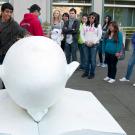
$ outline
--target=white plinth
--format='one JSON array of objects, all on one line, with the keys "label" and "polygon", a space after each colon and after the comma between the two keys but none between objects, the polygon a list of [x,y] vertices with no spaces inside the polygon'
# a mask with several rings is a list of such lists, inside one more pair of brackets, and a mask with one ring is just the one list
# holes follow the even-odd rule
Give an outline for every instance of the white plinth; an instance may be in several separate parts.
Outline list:
[{"label": "white plinth", "polygon": [[27,113],[22,109],[15,104],[10,98],[5,90],[1,90],[0,93],[0,133],[6,133],[10,135],[38,135],[38,131],[37,124],[34,122],[33,121],[29,115],[27,115]]},{"label": "white plinth", "polygon": [[49,111],[39,124],[39,133],[37,125],[30,117],[27,113],[16,105],[14,103],[9,97],[6,92],[7,91],[1,91],[0,94],[0,133],[9,133],[12,135],[40,135],[53,135],[126,135],[126,134],[116,121],[113,118],[109,113],[101,104],[95,97],[91,92],[79,91],[74,90],[70,89],[65,89],[65,93],[63,97],[52,107],[49,110]]}]

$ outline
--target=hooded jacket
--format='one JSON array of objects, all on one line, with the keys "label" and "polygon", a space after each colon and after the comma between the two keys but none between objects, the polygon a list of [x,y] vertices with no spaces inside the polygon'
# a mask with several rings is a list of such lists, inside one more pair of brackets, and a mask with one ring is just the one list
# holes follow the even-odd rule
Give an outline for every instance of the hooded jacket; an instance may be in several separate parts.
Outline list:
[{"label": "hooded jacket", "polygon": [[40,20],[37,18],[39,17],[31,13],[27,13],[23,15],[25,16],[24,17],[20,24],[20,26],[26,29],[31,35],[36,36],[43,36],[44,35],[43,32],[42,27],[40,23]]}]

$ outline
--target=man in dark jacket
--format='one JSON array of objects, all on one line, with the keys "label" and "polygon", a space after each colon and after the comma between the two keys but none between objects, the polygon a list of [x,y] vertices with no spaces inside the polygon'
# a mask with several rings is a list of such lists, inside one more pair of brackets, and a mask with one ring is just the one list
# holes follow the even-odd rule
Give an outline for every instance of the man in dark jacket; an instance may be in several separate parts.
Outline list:
[{"label": "man in dark jacket", "polygon": [[11,46],[15,43],[15,40],[16,42],[18,38],[23,38],[26,33],[26,31],[19,26],[17,22],[15,22],[11,16],[12,16],[13,12],[13,6],[9,3],[4,3],[3,5],[2,3],[1,9],[0,24],[0,64],[2,64],[4,58],[6,53]]},{"label": "man in dark jacket", "polygon": [[44,35],[43,32],[42,27],[40,21],[38,17],[40,15],[40,11],[41,9],[37,4],[33,4],[29,9],[30,13],[28,13],[24,14],[24,17],[20,24],[20,26],[26,29],[31,35],[36,36],[43,36]]},{"label": "man in dark jacket", "polygon": [[[65,52],[68,65],[71,61],[77,61],[77,56],[76,54],[78,46],[77,42],[78,42],[79,26],[80,25],[78,20],[76,18],[76,10],[73,8],[71,8],[69,12],[69,20],[64,23],[63,29],[63,33],[65,36],[66,41],[65,46]],[[72,60],[71,58],[72,55]]]}]

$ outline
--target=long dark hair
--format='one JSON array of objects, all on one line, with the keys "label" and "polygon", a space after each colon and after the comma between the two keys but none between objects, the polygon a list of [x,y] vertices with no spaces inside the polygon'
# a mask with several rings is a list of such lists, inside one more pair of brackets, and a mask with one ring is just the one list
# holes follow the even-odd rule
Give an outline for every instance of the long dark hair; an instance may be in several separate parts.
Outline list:
[{"label": "long dark hair", "polygon": [[104,19],[104,23],[102,27],[103,28],[106,24],[105,18],[108,18],[107,27],[106,25],[107,29],[112,19],[110,15],[106,15]]},{"label": "long dark hair", "polygon": [[[119,29],[118,25],[116,21],[111,21],[109,25],[112,25],[114,28],[114,33],[113,38],[116,43],[118,42],[118,35]],[[111,34],[111,32],[109,28],[108,33],[108,38]]]},{"label": "long dark hair", "polygon": [[[92,12],[88,15],[90,16],[88,17],[93,16],[95,17],[94,23],[94,27],[96,27],[97,28],[99,24],[100,17],[99,14],[96,13],[96,12]],[[86,25],[90,26],[90,22],[88,18],[88,21]]]}]

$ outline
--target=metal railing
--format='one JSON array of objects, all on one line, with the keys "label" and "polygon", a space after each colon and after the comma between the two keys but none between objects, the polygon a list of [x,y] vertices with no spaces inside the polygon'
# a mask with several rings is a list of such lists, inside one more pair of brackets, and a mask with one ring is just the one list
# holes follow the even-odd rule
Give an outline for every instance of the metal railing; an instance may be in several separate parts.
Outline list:
[{"label": "metal railing", "polygon": [[126,35],[126,38],[129,39],[130,39],[132,35],[135,31],[135,27],[124,27],[122,28]]}]

